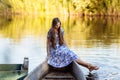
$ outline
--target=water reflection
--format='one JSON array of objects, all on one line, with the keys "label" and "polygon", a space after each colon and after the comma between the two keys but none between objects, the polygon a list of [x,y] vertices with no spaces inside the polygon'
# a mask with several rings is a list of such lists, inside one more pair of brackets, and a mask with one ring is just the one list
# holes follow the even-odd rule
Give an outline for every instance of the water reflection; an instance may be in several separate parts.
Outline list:
[{"label": "water reflection", "polygon": [[[110,45],[114,43],[119,43],[120,29],[120,23],[118,18],[104,18],[96,17],[98,18],[91,17],[87,18],[73,17],[69,17],[65,20],[64,18],[61,18],[63,25],[63,27],[65,31],[66,32],[65,37],[67,41],[70,46],[73,46],[72,42],[73,43],[75,43],[75,46],[83,45],[87,47],[94,46],[97,42],[97,44]],[[18,41],[20,40],[27,35],[31,35],[39,37],[40,36],[45,36],[47,32],[51,25],[51,21],[53,17],[49,17],[45,18],[46,17],[41,18],[27,17],[12,17],[10,18],[1,18],[0,23],[0,33],[3,38],[9,38],[13,40]]]},{"label": "water reflection", "polygon": [[[67,26],[65,30],[66,30],[68,34],[67,35],[68,37],[66,38],[71,40],[66,40],[71,42],[69,42],[71,45],[72,47],[75,43],[75,46],[77,46],[81,45],[87,47],[95,47],[95,45],[98,46],[108,46],[113,44],[114,43],[119,43],[120,29],[119,25],[120,27],[119,19],[105,18],[95,18],[92,17],[88,18],[79,18],[71,19],[70,21],[69,28]],[[70,29],[68,32],[67,29]],[[71,44],[72,43],[74,44]]]},{"label": "water reflection", "polygon": [[[109,18],[111,19],[107,18],[95,18],[97,19],[92,18],[92,19],[89,20],[90,19],[86,19],[89,21],[85,21],[88,22],[86,26],[90,27],[90,31],[88,33],[90,34],[87,39],[90,40],[96,39],[94,40],[99,41],[104,45],[110,45],[114,43],[114,42],[117,43],[116,41],[120,40],[119,39],[120,33],[119,35],[120,31],[120,26],[119,28],[120,24],[118,21],[119,21],[119,20],[115,18],[116,19]],[[93,24],[90,24],[91,23]]]},{"label": "water reflection", "polygon": [[[119,53],[120,49],[120,25],[119,18],[114,18],[108,17],[110,18],[103,17],[105,18],[99,17],[84,17],[84,18],[73,16],[68,17],[64,16],[59,16],[62,22],[62,27],[64,28],[65,34],[64,36],[67,43],[70,48],[75,52],[82,58],[85,60],[89,61],[92,63],[99,65],[101,68],[101,70],[97,72],[100,74],[101,80],[106,79],[110,79],[115,78],[115,80],[117,80],[115,77],[120,75],[119,67],[120,67],[119,61],[120,55]],[[52,19],[55,16],[37,17],[33,17],[27,16],[29,17],[17,16],[11,16],[6,18],[0,17],[0,63],[22,63],[25,56],[30,58],[30,64],[32,64],[30,67],[31,70],[37,66],[41,61],[43,61],[46,55],[46,38],[47,32],[50,28]],[[107,69],[112,69],[112,72],[111,72]],[[106,75],[111,75],[107,78]],[[103,73],[106,71],[107,72],[108,70],[108,73]],[[114,72],[115,70],[115,73],[111,73]],[[113,76],[112,74],[116,74],[114,75]],[[112,75],[112,78],[110,76]],[[115,64],[113,65],[110,64]]]}]

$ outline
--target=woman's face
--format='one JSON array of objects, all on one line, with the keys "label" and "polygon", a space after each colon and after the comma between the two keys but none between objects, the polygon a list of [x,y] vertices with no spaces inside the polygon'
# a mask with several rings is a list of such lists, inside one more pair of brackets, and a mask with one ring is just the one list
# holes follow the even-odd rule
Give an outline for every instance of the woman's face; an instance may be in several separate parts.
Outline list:
[{"label": "woman's face", "polygon": [[60,22],[58,22],[55,27],[57,30],[60,26]]}]

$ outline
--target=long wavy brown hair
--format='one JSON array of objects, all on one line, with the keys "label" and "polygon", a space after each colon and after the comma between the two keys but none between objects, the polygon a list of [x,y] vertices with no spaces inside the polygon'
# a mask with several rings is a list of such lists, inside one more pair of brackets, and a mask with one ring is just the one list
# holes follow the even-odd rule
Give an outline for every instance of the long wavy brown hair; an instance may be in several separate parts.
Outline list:
[{"label": "long wavy brown hair", "polygon": [[55,27],[59,21],[60,24],[60,28],[59,26],[58,31],[59,43],[60,45],[64,44],[63,33],[62,35],[61,26],[61,20],[60,22],[59,18],[54,18],[52,21],[52,26],[50,30],[51,38],[50,40],[52,44],[52,46],[55,50],[56,46],[56,42],[55,33]]}]

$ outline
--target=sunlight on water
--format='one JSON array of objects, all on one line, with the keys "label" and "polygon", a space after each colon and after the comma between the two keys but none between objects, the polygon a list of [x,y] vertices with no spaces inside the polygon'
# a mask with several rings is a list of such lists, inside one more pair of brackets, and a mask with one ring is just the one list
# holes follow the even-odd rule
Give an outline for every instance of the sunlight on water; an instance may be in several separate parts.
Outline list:
[{"label": "sunlight on water", "polygon": [[[63,16],[61,17],[60,17],[62,24],[63,29],[64,27],[65,34],[64,36],[67,43],[71,50],[73,50],[80,58],[84,60],[92,63],[99,66],[101,68],[97,71],[94,71],[99,74],[100,80],[119,80],[120,76],[120,63],[119,65],[120,59],[120,36],[120,23],[118,18],[95,18],[91,17],[87,18],[84,18],[72,16],[69,17]],[[42,17],[31,17],[13,16],[15,17],[10,17],[4,18],[0,17],[0,62],[1,64],[6,63],[8,64],[13,63],[23,63],[24,56],[25,57],[29,57],[30,62],[29,71],[30,72],[31,71],[45,59],[46,55],[46,40],[47,32],[50,28],[52,19],[54,16],[48,17],[50,16]],[[82,67],[85,74],[87,75],[88,71],[87,69]]]}]

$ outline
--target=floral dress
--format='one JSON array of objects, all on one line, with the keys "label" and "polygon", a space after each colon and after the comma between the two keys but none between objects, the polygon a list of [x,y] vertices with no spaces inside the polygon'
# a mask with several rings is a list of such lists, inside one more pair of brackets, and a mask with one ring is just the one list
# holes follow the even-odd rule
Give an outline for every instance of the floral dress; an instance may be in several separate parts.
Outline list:
[{"label": "floral dress", "polygon": [[[66,66],[70,64],[70,63],[78,58],[78,56],[72,51],[64,44],[63,45],[59,45],[59,42],[58,33],[55,33],[56,45],[56,49],[52,48],[51,43],[51,41],[49,46],[50,50],[49,48],[50,52],[50,58],[48,60],[48,64],[52,66],[57,68],[61,68]],[[50,31],[49,29],[47,36],[47,38],[49,38],[50,40],[51,36]],[[64,31],[65,30],[61,29],[62,33],[62,35],[64,35]]]}]

